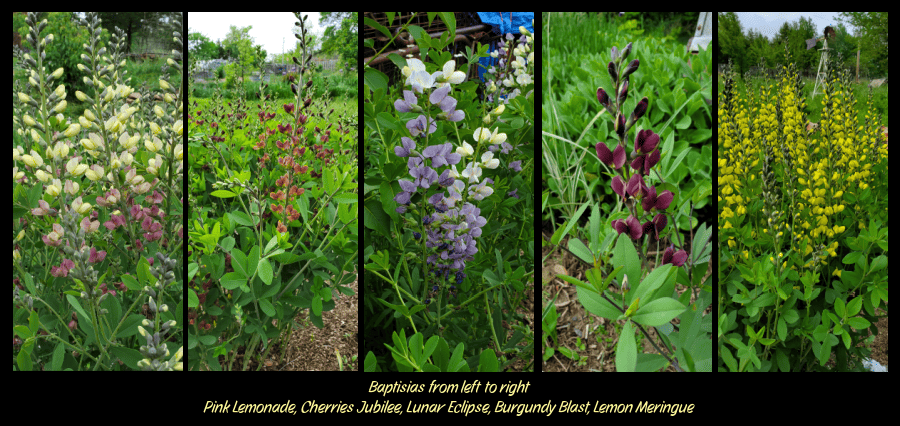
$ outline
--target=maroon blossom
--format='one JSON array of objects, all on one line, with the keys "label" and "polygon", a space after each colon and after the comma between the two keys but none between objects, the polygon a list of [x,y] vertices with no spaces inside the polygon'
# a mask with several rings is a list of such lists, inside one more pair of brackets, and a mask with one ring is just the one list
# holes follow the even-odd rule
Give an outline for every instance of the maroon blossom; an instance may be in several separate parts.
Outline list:
[{"label": "maroon blossom", "polygon": [[663,259],[662,264],[672,264],[676,266],[682,266],[686,261],[688,256],[686,252],[683,250],[674,251],[674,246],[669,246],[665,251],[663,255]]},{"label": "maroon blossom", "polygon": [[642,201],[642,206],[648,213],[651,209],[664,210],[668,207],[673,200],[674,196],[670,191],[666,190],[657,196],[656,190],[655,186],[651,186],[647,195]]},{"label": "maroon blossom", "polygon": [[649,129],[638,131],[635,137],[634,148],[635,152],[639,152],[647,154],[653,151],[658,145],[660,140],[660,136]]},{"label": "maroon blossom", "polygon": [[595,147],[598,158],[606,165],[616,170],[620,169],[625,162],[625,152],[624,147],[618,144],[612,152],[604,142],[598,142]]},{"label": "maroon blossom", "polygon": [[633,240],[639,240],[643,234],[642,226],[636,218],[630,215],[627,219],[623,220],[619,219],[612,222],[612,226],[619,234],[627,232]]}]

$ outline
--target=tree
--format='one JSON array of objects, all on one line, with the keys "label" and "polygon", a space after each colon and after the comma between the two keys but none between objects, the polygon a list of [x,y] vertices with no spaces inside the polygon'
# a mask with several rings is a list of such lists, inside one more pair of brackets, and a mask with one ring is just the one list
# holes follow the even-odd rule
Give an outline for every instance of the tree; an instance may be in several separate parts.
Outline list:
[{"label": "tree", "polygon": [[358,62],[358,48],[359,42],[357,25],[358,19],[358,12],[321,12],[320,25],[327,27],[323,36],[321,54],[333,54],[340,57],[342,66],[347,71]]},{"label": "tree", "polygon": [[859,30],[857,41],[862,63],[871,65],[870,72],[881,75],[888,75],[888,12],[843,12],[838,20],[842,22],[847,21]]},{"label": "tree", "polygon": [[737,67],[739,72],[743,73],[747,66],[745,53],[746,43],[741,26],[736,14],[732,12],[718,12],[718,41],[724,57],[723,60],[732,59]]},{"label": "tree", "polygon": [[102,19],[102,27],[111,32],[117,27],[123,30],[126,36],[126,52],[132,52],[136,36],[141,36],[145,43],[155,45],[168,51],[175,47],[172,38],[172,31],[177,29],[180,33],[182,29],[172,28],[176,16],[180,16],[182,12],[99,12],[98,16]]}]

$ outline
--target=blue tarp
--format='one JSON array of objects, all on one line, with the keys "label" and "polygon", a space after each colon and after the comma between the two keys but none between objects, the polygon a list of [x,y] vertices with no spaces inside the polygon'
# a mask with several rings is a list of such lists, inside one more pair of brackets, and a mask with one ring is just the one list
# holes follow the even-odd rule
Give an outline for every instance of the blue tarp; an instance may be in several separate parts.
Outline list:
[{"label": "blue tarp", "polygon": [[[534,19],[534,12],[476,12],[483,23],[491,25],[494,34],[504,36],[509,33],[516,37],[520,35],[519,27],[523,26],[533,33],[534,31],[532,23]],[[480,59],[480,64],[486,67],[496,65],[497,59],[489,57]],[[479,67],[478,75],[479,79],[483,79],[484,68]],[[497,42],[492,42],[490,48],[491,52],[497,49]]]}]

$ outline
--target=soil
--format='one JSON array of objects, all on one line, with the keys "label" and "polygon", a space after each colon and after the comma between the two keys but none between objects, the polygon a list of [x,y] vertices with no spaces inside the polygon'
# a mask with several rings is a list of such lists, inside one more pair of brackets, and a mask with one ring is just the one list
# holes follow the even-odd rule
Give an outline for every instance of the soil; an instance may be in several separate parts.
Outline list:
[{"label": "soil", "polygon": [[[358,277],[349,286],[354,292],[354,296],[346,296],[342,294],[335,299],[335,309],[321,313],[325,328],[319,329],[308,320],[308,311],[304,310],[294,319],[295,325],[286,350],[282,350],[280,342],[274,342],[267,359],[263,361],[264,365],[260,369],[257,361],[251,361],[248,366],[248,371],[340,371],[358,371],[358,345],[359,282]],[[240,348],[234,366],[238,369],[243,366],[243,356],[244,348]],[[284,356],[281,360],[277,356],[284,352]],[[263,351],[261,347],[256,350],[258,354]],[[339,365],[338,356],[342,359]]]}]

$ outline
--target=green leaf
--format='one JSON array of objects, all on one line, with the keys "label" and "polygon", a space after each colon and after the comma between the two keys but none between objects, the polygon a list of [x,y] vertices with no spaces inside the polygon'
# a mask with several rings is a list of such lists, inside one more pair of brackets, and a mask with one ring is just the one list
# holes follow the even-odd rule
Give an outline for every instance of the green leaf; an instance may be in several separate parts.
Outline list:
[{"label": "green leaf", "polygon": [[129,275],[123,275],[119,277],[125,284],[127,288],[134,291],[138,291],[142,289],[141,285],[133,276]]},{"label": "green leaf", "polygon": [[[562,280],[574,285],[578,288],[582,288],[596,293],[596,289],[581,281],[573,277],[561,274],[556,277]],[[489,270],[485,270],[485,274],[489,273],[489,271],[493,277],[493,273]]]},{"label": "green leaf", "polygon": [[156,278],[151,275],[149,270],[150,266],[148,261],[142,256],[138,262],[137,271],[138,277],[140,281],[143,285],[149,286],[153,286],[156,282]]},{"label": "green leaf", "polygon": [[229,214],[232,220],[237,223],[244,226],[254,226],[255,224],[252,218],[245,213],[240,211],[234,211]]},{"label": "green leaf", "polygon": [[579,208],[570,220],[566,223],[563,231],[561,234],[557,231],[552,238],[552,244],[557,245],[563,236],[567,234],[575,225],[578,221],[580,217],[590,204],[586,203]]},{"label": "green leaf", "polygon": [[230,198],[235,197],[236,194],[230,191],[226,190],[216,190],[211,193],[212,196],[219,198]]},{"label": "green leaf", "polygon": [[674,318],[686,310],[685,306],[676,300],[668,297],[658,299],[654,300],[640,307],[634,316],[634,320],[642,325],[657,327],[670,322]]},{"label": "green leaf", "polygon": [[568,241],[568,247],[570,251],[585,262],[589,264],[594,264],[594,258],[592,252],[584,244],[580,239],[574,238],[570,238]]},{"label": "green leaf", "polygon": [[195,291],[193,289],[189,289],[189,308],[195,308],[199,306],[199,298]]},{"label": "green leaf", "polygon": [[[635,289],[635,284],[641,282],[641,271],[640,262],[632,240],[630,238],[627,233],[620,234],[614,250],[614,255],[612,260],[614,267],[624,266],[624,274],[628,276],[628,280],[632,287],[632,293]],[[624,281],[622,275],[616,277],[620,283]],[[660,269],[658,267],[654,272]]]},{"label": "green leaf", "polygon": [[483,372],[499,372],[499,364],[496,355],[492,349],[487,350],[482,352],[480,356],[479,362],[479,366],[478,371]]},{"label": "green leaf", "polygon": [[321,316],[323,306],[322,305],[322,299],[320,295],[316,294],[313,297],[312,304],[311,308],[314,315],[317,316]]},{"label": "green leaf", "polygon": [[577,290],[580,303],[584,306],[587,311],[604,318],[615,320],[621,315],[621,311],[619,310],[595,291],[587,287],[578,287]]},{"label": "green leaf", "polygon": [[272,284],[273,274],[273,270],[271,264],[267,258],[259,259],[258,266],[258,273],[263,282],[268,285]]},{"label": "green leaf", "polygon": [[228,290],[233,290],[247,283],[247,277],[244,276],[236,272],[231,272],[226,274],[221,278],[221,282],[224,288]]},{"label": "green leaf", "polygon": [[266,316],[270,317],[274,317],[276,315],[276,311],[274,307],[271,302],[267,299],[260,299],[259,302],[260,308]]},{"label": "green leaf", "polygon": [[874,272],[878,271],[887,267],[888,261],[887,256],[881,255],[872,261],[870,272]]},{"label": "green leaf", "polygon": [[853,317],[847,319],[846,323],[855,329],[859,330],[863,330],[868,328],[872,325],[869,321],[864,318],[860,317]]},{"label": "green leaf", "polygon": [[276,247],[278,243],[277,240],[277,236],[273,236],[267,244],[267,245],[263,253],[268,254],[272,249]]},{"label": "green leaf", "polygon": [[637,357],[637,350],[631,321],[627,321],[623,327],[620,334],[616,350],[616,370],[619,372],[635,372]]},{"label": "green leaf", "polygon": [[383,299],[379,298],[377,300],[379,301],[386,306],[387,306],[393,309],[398,313],[401,315],[405,316],[409,316],[409,312],[408,308],[404,305],[395,305],[388,302]]},{"label": "green leaf", "polygon": [[91,318],[80,304],[78,300],[74,296],[70,295],[66,295],[66,297],[69,302],[78,313],[82,321],[87,321]]},{"label": "green leaf", "polygon": [[336,184],[334,171],[330,168],[326,168],[324,171],[323,184],[327,195],[328,194],[333,194],[336,189]]},{"label": "green leaf", "polygon": [[861,252],[852,252],[848,254],[842,259],[842,264],[852,264],[857,262],[861,256]]},{"label": "green leaf", "polygon": [[335,202],[342,204],[358,203],[358,197],[356,194],[348,193],[341,193],[334,197]]},{"label": "green leaf", "polygon": [[236,249],[231,252],[232,260],[231,264],[235,272],[244,278],[245,282],[249,275],[247,269],[247,257],[240,249]]}]

